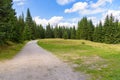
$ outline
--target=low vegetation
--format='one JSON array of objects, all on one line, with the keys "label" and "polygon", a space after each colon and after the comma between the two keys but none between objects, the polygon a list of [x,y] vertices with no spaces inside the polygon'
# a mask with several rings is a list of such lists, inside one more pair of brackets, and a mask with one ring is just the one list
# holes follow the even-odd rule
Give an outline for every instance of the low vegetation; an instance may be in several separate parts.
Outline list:
[{"label": "low vegetation", "polygon": [[69,63],[72,64],[72,65],[76,71],[78,71],[86,73],[90,75],[91,76],[91,80],[120,80],[120,44],[109,44],[97,43],[89,41],[83,40],[72,40],[56,39],[43,39],[45,40],[40,40],[38,43],[39,45],[49,51],[50,51],[59,57],[64,61]]},{"label": "low vegetation", "polygon": [[3,60],[12,59],[21,49],[25,44],[26,42],[19,44],[14,43],[10,42],[9,41],[6,45],[0,46],[0,61]]}]

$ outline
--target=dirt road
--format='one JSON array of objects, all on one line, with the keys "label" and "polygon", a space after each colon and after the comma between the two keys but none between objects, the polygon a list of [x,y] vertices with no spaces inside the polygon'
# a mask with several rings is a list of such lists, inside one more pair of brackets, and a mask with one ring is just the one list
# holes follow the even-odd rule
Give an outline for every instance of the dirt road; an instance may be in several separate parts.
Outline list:
[{"label": "dirt road", "polygon": [[0,80],[86,80],[86,76],[85,75],[81,73],[82,74],[73,71],[73,70],[70,66],[63,62],[59,60],[59,59],[49,52],[43,49],[36,44],[37,41],[35,40],[36,41],[31,41],[26,44],[26,45],[14,59],[8,61],[0,62]]}]

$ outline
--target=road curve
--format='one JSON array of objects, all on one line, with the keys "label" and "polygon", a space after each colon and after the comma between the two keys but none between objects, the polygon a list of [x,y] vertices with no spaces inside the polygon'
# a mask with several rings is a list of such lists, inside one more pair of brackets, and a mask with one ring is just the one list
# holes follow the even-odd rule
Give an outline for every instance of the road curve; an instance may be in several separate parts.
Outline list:
[{"label": "road curve", "polygon": [[85,75],[81,73],[81,74],[74,71],[73,70],[70,66],[63,62],[59,60],[59,59],[49,52],[40,47],[36,44],[37,42],[37,40],[32,41],[28,42],[25,46],[14,59],[8,61],[0,62],[0,80],[87,80],[86,75]]}]

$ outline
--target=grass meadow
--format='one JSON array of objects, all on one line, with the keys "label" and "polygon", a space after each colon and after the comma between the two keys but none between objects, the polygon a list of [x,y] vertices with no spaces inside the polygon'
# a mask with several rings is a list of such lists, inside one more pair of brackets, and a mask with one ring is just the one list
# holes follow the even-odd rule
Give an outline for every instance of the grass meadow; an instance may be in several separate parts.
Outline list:
[{"label": "grass meadow", "polygon": [[8,44],[1,46],[0,47],[0,61],[11,59],[19,52],[26,43],[27,41],[20,44],[15,43],[11,42],[8,42]]},{"label": "grass meadow", "polygon": [[75,71],[78,71],[86,73],[86,74],[90,75],[91,79],[92,80],[120,80],[120,44],[109,44],[99,43],[83,40],[73,40],[55,39],[43,39],[38,41],[38,44],[45,49],[51,52],[57,56],[62,60],[72,65],[73,66]]}]

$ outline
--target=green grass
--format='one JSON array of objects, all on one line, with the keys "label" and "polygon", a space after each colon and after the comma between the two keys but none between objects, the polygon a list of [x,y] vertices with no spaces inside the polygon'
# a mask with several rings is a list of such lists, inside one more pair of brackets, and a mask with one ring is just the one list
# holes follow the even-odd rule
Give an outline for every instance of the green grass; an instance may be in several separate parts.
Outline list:
[{"label": "green grass", "polygon": [[71,40],[55,39],[42,39],[44,40],[39,40],[38,44],[42,47],[49,51],[50,51],[56,55],[57,56],[64,61],[72,64],[76,64],[78,66],[74,66],[75,70],[78,71],[83,72],[90,75],[91,76],[91,80],[120,80],[120,44],[109,44],[97,43],[89,41],[81,40]]},{"label": "green grass", "polygon": [[7,45],[0,46],[0,61],[11,59],[18,53],[25,44],[26,42],[19,44],[10,42],[9,41]]}]

